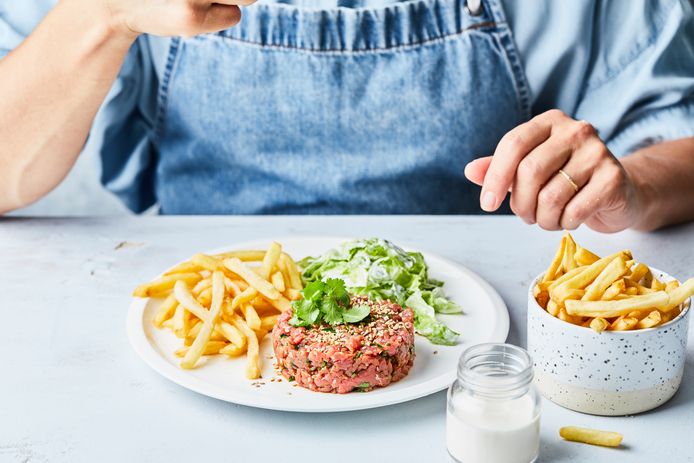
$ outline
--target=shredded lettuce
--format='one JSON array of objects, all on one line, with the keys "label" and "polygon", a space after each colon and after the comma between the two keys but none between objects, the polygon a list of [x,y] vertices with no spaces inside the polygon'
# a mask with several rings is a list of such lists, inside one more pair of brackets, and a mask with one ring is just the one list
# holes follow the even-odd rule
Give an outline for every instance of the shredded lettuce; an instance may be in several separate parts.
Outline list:
[{"label": "shredded lettuce", "polygon": [[317,257],[307,257],[298,263],[302,269],[302,277],[305,283],[309,283],[334,278],[342,279],[350,293],[365,295],[374,300],[389,300],[412,309],[415,315],[415,331],[429,339],[433,344],[454,345],[457,341],[459,334],[447,327],[436,318],[436,313],[451,314],[462,313],[462,309],[455,303],[446,297],[442,288],[443,282],[428,278],[428,268],[421,253],[405,251],[385,239],[372,238],[345,242],[339,248],[333,249]]}]

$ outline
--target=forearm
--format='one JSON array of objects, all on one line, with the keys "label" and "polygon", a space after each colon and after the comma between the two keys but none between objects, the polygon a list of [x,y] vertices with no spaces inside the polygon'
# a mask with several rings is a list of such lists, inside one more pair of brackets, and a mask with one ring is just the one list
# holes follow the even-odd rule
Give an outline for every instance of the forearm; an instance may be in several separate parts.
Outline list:
[{"label": "forearm", "polygon": [[643,149],[623,158],[622,163],[627,172],[632,178],[636,185],[642,207],[641,212],[641,217],[633,228],[649,231],[667,225],[694,220],[694,137],[656,144]]},{"label": "forearm", "polygon": [[97,111],[116,77],[122,63],[136,35],[117,33],[109,24],[107,12],[90,0],[62,0],[23,44],[0,62],[0,213],[25,206],[46,194],[62,180],[72,167],[84,144]]}]

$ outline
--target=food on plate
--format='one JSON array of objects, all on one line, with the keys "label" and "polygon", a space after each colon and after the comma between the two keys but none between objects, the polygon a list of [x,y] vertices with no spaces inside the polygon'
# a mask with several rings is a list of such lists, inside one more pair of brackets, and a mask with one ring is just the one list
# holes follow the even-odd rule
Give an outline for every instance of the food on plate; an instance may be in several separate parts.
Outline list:
[{"label": "food on plate", "polygon": [[349,296],[342,279],[329,279],[324,282],[319,280],[308,284],[304,290],[304,299],[294,302],[294,312],[288,311],[281,314],[272,332],[272,340],[278,369],[285,378],[313,391],[336,393],[363,392],[388,385],[405,377],[412,366],[415,357],[414,338],[414,315],[412,310],[389,301],[373,301],[365,296]]},{"label": "food on plate", "polygon": [[276,323],[280,314],[291,309],[291,301],[298,298],[303,287],[299,271],[294,260],[282,250],[281,244],[273,242],[266,251],[254,250],[233,251],[212,255],[199,254],[167,271],[163,276],[136,288],[133,295],[137,297],[164,298],[152,321],[156,328],[168,328],[183,341],[182,347],[176,350],[175,355],[182,357],[180,364],[181,368],[195,368],[202,356],[219,354],[236,357],[246,354],[247,358],[246,376],[251,380],[261,376],[261,361],[259,353],[259,344]]},{"label": "food on plate", "polygon": [[411,308],[415,316],[415,332],[429,339],[434,344],[454,345],[459,335],[436,318],[436,314],[458,314],[463,312],[459,306],[446,297],[442,288],[443,283],[428,277],[428,268],[421,253],[405,251],[386,240],[377,238],[371,238],[346,242],[336,249],[332,249],[317,257],[307,257],[299,262],[305,283],[335,278],[345,281],[347,291],[351,294],[364,295],[374,302],[388,300],[401,306]]},{"label": "food on plate", "polygon": [[677,317],[682,309],[682,304],[694,294],[694,277],[681,284],[677,281],[661,282],[646,264],[635,262],[630,251],[624,250],[602,258],[577,244],[568,232],[562,238],[560,245],[546,272],[534,288],[533,293],[538,304],[550,314],[567,322],[591,328],[597,332],[635,330],[656,327]]},{"label": "food on plate", "polygon": [[619,447],[623,439],[622,434],[615,432],[596,430],[572,426],[565,427],[562,427],[559,432],[562,438],[571,441],[585,443],[593,445],[612,447]]}]

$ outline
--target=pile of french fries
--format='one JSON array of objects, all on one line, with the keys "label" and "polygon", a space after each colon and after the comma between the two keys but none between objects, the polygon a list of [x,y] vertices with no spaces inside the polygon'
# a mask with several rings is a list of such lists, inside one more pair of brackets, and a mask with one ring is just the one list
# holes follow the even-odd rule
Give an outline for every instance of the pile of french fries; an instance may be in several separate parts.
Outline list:
[{"label": "pile of french fries", "polygon": [[190,260],[177,265],[155,280],[137,287],[133,293],[135,297],[164,299],[153,319],[154,326],[158,328],[168,328],[183,341],[183,346],[174,353],[181,358],[180,367],[187,369],[194,368],[203,355],[223,354],[233,358],[247,353],[246,377],[253,380],[261,376],[261,362],[259,354],[259,344],[275,324],[280,313],[291,308],[291,301],[300,298],[303,287],[299,271],[294,260],[287,254],[283,252],[280,243],[273,242],[266,251],[233,251],[214,255],[196,254]]},{"label": "pile of french fries", "polygon": [[571,235],[567,232],[563,237],[555,256],[540,282],[532,290],[539,305],[552,315],[570,323],[591,328],[597,332],[608,330],[618,331],[651,328],[665,323],[676,317],[682,311],[682,304],[694,294],[694,277],[681,284],[677,280],[663,282],[656,278],[647,265],[635,262],[630,251],[624,250],[603,258],[576,244]]}]

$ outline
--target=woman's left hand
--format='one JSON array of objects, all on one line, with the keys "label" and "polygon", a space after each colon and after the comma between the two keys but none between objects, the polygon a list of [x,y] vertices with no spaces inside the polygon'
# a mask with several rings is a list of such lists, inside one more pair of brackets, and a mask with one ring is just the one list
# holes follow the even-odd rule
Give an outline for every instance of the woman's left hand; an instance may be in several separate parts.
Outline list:
[{"label": "woman's left hand", "polygon": [[465,173],[469,180],[482,186],[480,201],[483,210],[490,212],[499,208],[507,192],[511,192],[510,204],[514,213],[530,224],[536,223],[546,230],[575,229],[583,223],[599,232],[616,232],[627,228],[638,222],[642,205],[639,190],[622,165],[612,154],[589,123],[575,120],[558,110],[550,110],[515,128],[506,134],[499,143],[493,156],[476,159],[466,166]]}]

